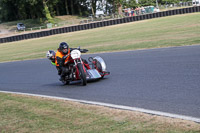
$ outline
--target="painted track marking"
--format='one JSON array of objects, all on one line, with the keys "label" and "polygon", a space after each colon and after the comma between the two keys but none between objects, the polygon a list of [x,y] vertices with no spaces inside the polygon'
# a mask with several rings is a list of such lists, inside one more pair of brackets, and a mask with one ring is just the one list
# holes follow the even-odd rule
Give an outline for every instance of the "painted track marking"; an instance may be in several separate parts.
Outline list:
[{"label": "painted track marking", "polygon": [[26,93],[15,92],[5,91],[0,91],[0,92],[4,93],[17,94],[23,95],[34,96],[46,98],[56,99],[70,101],[82,103],[87,104],[103,106],[108,107],[119,109],[134,111],[136,111],[144,113],[151,114],[155,115],[168,117],[181,119],[186,120],[193,121],[195,122],[200,123],[200,118],[193,117],[189,116],[174,114],[170,113],[157,111],[151,110],[140,108],[127,106],[111,104],[107,103],[98,102],[83,100],[74,99],[61,97],[49,96],[45,95],[41,95]]}]

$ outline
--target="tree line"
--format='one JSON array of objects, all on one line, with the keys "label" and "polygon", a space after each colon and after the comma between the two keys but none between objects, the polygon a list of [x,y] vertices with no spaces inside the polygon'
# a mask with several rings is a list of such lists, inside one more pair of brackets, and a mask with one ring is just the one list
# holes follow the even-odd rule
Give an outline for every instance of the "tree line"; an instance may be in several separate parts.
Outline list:
[{"label": "tree line", "polygon": [[[104,7],[104,12],[109,13],[119,13],[124,7],[128,7],[135,8],[138,6],[148,6],[152,5],[156,7],[156,0],[138,0],[138,3],[136,3],[136,0],[0,0],[0,21],[12,21],[16,20],[33,19],[45,19],[49,21],[49,22],[53,22],[52,18],[55,16],[66,15],[72,15],[87,16],[91,14],[95,14],[96,10],[101,9]],[[189,1],[187,0],[157,0],[158,4],[173,3],[177,3],[181,1]]]}]

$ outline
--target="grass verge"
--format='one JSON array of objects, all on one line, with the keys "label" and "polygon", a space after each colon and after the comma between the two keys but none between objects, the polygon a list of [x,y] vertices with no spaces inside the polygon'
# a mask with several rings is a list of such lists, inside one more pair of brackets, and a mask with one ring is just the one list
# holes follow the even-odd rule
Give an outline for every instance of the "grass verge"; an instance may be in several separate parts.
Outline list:
[{"label": "grass verge", "polygon": [[79,133],[96,133],[100,132],[119,133],[131,133],[129,132],[136,133],[188,133],[200,133],[200,124],[188,121],[169,118],[162,118],[158,116],[150,115],[137,112],[130,111],[126,111],[104,107],[100,107],[92,105],[87,105],[74,102],[59,100],[43,98],[10,94],[0,93],[0,133],[19,132],[21,133],[26,132],[66,132],[70,133],[74,132]]},{"label": "grass verge", "polygon": [[[162,133],[200,133],[200,125],[193,122],[168,118],[163,118],[156,116],[135,112],[125,111],[103,107],[91,106],[78,103],[33,97],[0,93],[0,132],[61,132],[114,132],[112,133],[121,132],[138,132],[153,133],[157,132]],[[90,30],[71,33],[63,34],[36,39],[27,40],[16,42],[0,44],[0,62],[18,60],[44,58],[47,50],[51,49],[56,50],[60,42],[65,41],[69,43],[71,47],[81,46],[90,50],[90,53],[128,50],[178,46],[200,44],[200,40],[199,36],[200,32],[200,13],[174,16],[131,23],[118,25]]]},{"label": "grass verge", "polygon": [[94,29],[63,34],[40,38],[8,43],[0,44],[0,62],[18,60],[45,58],[46,51],[51,49],[56,50],[60,42],[64,41],[68,42],[71,47],[80,47],[89,49],[90,53],[129,50],[155,48],[175,46],[180,46],[189,45],[200,44],[200,13],[193,13],[191,14],[187,14],[153,19],[136,22],[129,23]]},{"label": "grass verge", "polygon": [[[42,18],[40,19],[31,19],[21,20],[8,22],[2,23],[2,24],[6,26],[15,28],[16,30],[17,23],[24,23],[27,29],[28,28],[32,28],[34,27],[47,26],[45,25],[49,22],[46,19]],[[71,22],[72,25],[72,21],[76,22],[76,23],[83,19],[85,17],[74,16],[68,15],[64,15],[66,16],[57,16],[53,18],[53,21],[56,23],[65,23],[63,22],[67,23],[68,21]]]}]

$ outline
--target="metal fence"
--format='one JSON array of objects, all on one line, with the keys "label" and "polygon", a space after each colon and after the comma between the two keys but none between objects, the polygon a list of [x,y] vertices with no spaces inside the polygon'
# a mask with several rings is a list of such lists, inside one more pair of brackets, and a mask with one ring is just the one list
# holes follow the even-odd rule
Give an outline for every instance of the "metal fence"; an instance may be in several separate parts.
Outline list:
[{"label": "metal fence", "polygon": [[144,14],[144,15],[128,17],[115,19],[105,20],[101,21],[75,25],[60,28],[50,29],[48,30],[31,33],[24,34],[12,36],[8,37],[0,38],[0,43],[4,43],[9,42],[18,41],[27,39],[38,38],[52,35],[65,33],[78,31],[82,30],[86,30],[95,28],[102,27],[119,24],[131,22],[144,20],[147,19],[151,19],[155,18],[168,16],[182,14],[197,12],[200,12],[200,6],[196,6],[194,7],[184,8],[160,12],[149,14]]}]

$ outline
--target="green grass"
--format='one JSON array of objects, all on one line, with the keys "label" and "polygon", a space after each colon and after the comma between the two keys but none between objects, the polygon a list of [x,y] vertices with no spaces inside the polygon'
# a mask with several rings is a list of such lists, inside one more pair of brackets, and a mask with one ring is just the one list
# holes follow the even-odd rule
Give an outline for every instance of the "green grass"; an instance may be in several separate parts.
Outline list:
[{"label": "green grass", "polygon": [[196,133],[200,132],[200,125],[196,123],[182,120],[178,120],[169,118],[162,118],[158,116],[149,115],[136,112],[125,111],[103,107],[99,107],[90,105],[86,105],[78,103],[68,102],[70,101],[57,100],[26,96],[9,94],[0,93],[0,133],[29,132],[53,132],[82,133],[134,133]]},{"label": "green grass", "polygon": [[[21,133],[26,132],[62,132],[91,133],[95,132],[124,133],[190,133],[200,133],[200,125],[196,123],[187,121],[168,118],[164,118],[157,116],[150,115],[137,112],[124,111],[120,110],[94,106],[90,106],[72,102],[33,97],[22,96],[0,93],[0,133],[19,132]],[[69,43],[71,47],[81,46],[90,50],[90,53],[141,49],[167,47],[174,46],[179,46],[200,44],[200,13],[175,16],[142,21],[89,30],[63,34],[41,38],[2,44],[0,44],[0,62],[18,60],[45,58],[46,51],[50,49],[56,50],[60,42],[65,41]]]},{"label": "green grass", "polygon": [[[30,19],[22,20],[7,22],[1,23],[7,26],[16,26],[17,23],[23,23],[25,24],[27,28],[38,27],[42,26],[46,26],[47,22],[48,23],[46,19],[42,19],[43,18],[39,19]],[[77,19],[81,19],[81,17],[75,16],[65,16],[65,18],[63,17],[63,19],[59,19],[62,18],[62,16],[59,17],[61,18],[57,17],[54,17],[53,20],[55,23],[61,23],[61,22],[73,19],[75,20]]]},{"label": "green grass", "polygon": [[[30,31],[32,27],[32,30],[39,30],[41,26],[42,29],[46,29],[46,27],[48,22],[45,18],[41,18],[39,19],[30,19],[22,20],[7,22],[2,23],[6,29],[10,29],[9,30],[14,32],[16,29],[17,23],[24,23],[26,27],[26,31]],[[51,26],[55,27],[55,25],[60,26],[65,26],[73,24],[78,24],[81,20],[85,18],[85,17],[74,16],[68,15],[64,15],[66,16],[57,16],[53,18],[54,24]]]},{"label": "green grass", "polygon": [[167,7],[167,9],[165,5],[161,6],[163,7],[159,7],[160,11],[174,10],[176,9],[189,8],[193,6],[184,6],[180,7],[182,6],[174,7]]},{"label": "green grass", "polygon": [[0,62],[18,60],[32,59],[41,58],[45,58],[45,52],[51,49],[56,50],[60,42],[65,41],[72,47],[80,47],[89,49],[89,53],[129,50],[143,49],[154,48],[166,47],[177,46],[191,45],[200,44],[200,13],[194,13],[192,14],[186,14],[160,18],[130,23],[94,29],[70,33],[62,34],[46,37],[15,42],[10,43],[0,44]]},{"label": "green grass", "polygon": [[11,26],[16,26],[18,22],[19,23],[24,23],[25,24],[27,28],[39,26],[43,26],[45,24],[42,24],[42,20],[43,22],[42,18],[41,20],[37,19],[26,19],[28,20],[23,20],[13,21],[5,23],[3,23],[4,25]]}]

